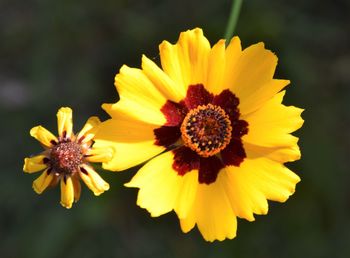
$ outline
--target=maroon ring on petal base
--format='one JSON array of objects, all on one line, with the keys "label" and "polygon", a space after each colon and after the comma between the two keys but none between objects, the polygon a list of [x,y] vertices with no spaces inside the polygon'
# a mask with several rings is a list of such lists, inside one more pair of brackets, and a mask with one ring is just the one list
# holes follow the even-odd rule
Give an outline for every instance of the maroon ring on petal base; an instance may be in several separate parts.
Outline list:
[{"label": "maroon ring on petal base", "polygon": [[[181,101],[177,103],[168,100],[161,109],[167,121],[165,125],[154,130],[155,140],[155,144],[172,150],[174,154],[173,168],[178,174],[182,176],[195,169],[199,170],[198,183],[210,184],[216,181],[217,176],[220,170],[226,166],[239,166],[246,157],[241,138],[244,135],[248,133],[248,124],[245,120],[240,120],[240,113],[238,108],[239,100],[231,91],[227,89],[223,90],[220,94],[214,95],[207,91],[202,84],[189,85],[186,97]],[[208,145],[212,138],[222,142],[222,144],[213,151],[209,147],[207,151],[203,151]],[[194,145],[193,137],[203,140],[203,148]],[[201,124],[197,123],[197,118],[201,118]],[[199,126],[191,131],[186,130],[197,126]]]}]

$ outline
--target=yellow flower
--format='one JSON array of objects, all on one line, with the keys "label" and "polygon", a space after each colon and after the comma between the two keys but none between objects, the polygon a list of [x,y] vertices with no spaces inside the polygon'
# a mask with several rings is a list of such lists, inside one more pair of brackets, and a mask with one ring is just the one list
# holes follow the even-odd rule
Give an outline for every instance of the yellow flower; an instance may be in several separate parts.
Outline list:
[{"label": "yellow flower", "polygon": [[106,162],[111,159],[113,153],[112,148],[106,148],[102,149],[94,147],[94,139],[100,120],[96,117],[89,118],[82,130],[76,136],[73,132],[72,111],[69,107],[64,107],[59,109],[57,114],[58,130],[58,138],[41,126],[36,126],[30,130],[30,135],[39,141],[45,150],[38,155],[24,159],[23,172],[32,173],[44,170],[40,176],[33,182],[33,188],[36,193],[41,194],[47,187],[56,185],[60,180],[61,194],[61,205],[66,208],[71,208],[73,203],[79,200],[81,191],[80,178],[92,190],[96,197],[109,189],[109,184],[102,179],[89,164],[89,162]]},{"label": "yellow flower", "polygon": [[155,217],[174,210],[179,218],[182,231],[188,232],[196,225],[206,241],[211,241],[236,237],[237,217],[253,221],[255,214],[261,215],[268,212],[268,200],[284,202],[294,193],[296,184],[300,181],[299,177],[283,165],[283,163],[300,159],[300,152],[297,144],[298,138],[289,134],[302,126],[301,109],[291,106],[285,106],[281,103],[285,92],[281,91],[290,81],[273,78],[278,58],[270,51],[265,49],[263,43],[259,43],[242,50],[239,38],[234,37],[226,49],[225,41],[221,40],[212,47],[199,28],[181,33],[178,41],[174,46],[165,40],[159,45],[162,69],[144,55],[142,59],[142,69],[130,68],[124,65],[115,79],[116,87],[120,96],[120,101],[114,104],[104,104],[103,107],[112,118],[102,123],[96,138],[96,146],[114,146],[117,154],[109,161],[104,163],[104,168],[112,170],[123,170],[146,161],[144,165],[126,186],[139,188],[137,204],[146,209]]}]

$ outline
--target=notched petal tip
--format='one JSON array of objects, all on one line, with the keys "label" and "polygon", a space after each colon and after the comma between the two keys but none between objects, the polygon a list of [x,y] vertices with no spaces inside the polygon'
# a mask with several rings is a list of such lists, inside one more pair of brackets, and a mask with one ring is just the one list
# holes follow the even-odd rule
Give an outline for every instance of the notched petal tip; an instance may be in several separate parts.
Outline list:
[{"label": "notched petal tip", "polygon": [[45,128],[39,125],[40,126],[33,127],[30,131],[30,135],[37,140],[43,145],[46,147],[51,147],[53,143],[57,143],[57,138],[49,131]]},{"label": "notched petal tip", "polygon": [[93,192],[95,196],[99,196],[100,195],[104,192],[108,190],[109,190],[110,187],[108,183],[102,179],[102,178],[92,167],[85,165],[83,165],[80,172],[79,173],[80,177],[91,191]]},{"label": "notched petal tip", "polygon": [[212,243],[216,241],[222,242],[223,241],[227,239],[230,239],[231,240],[235,238],[236,236],[236,234],[232,235],[230,235],[223,237],[217,238],[207,237],[203,236],[204,240],[208,242]]},{"label": "notched petal tip", "polygon": [[[226,49],[229,52],[233,52],[231,51],[236,52],[234,53],[238,55],[242,50],[242,47],[240,38],[238,36],[234,36],[230,41]],[[229,57],[230,57],[230,55],[226,56]],[[233,58],[235,57],[234,55]]]},{"label": "notched petal tip", "polygon": [[72,136],[73,130],[73,126],[72,109],[68,107],[61,107],[58,111],[56,117],[57,115],[57,119],[58,133],[60,137],[64,136],[64,135],[69,138]]},{"label": "notched petal tip", "polygon": [[46,170],[35,180],[34,181],[32,186],[34,190],[37,194],[41,194],[51,183],[54,177],[52,173],[47,174],[47,170]]},{"label": "notched petal tip", "polygon": [[181,32],[179,38],[185,37],[193,35],[198,36],[203,36],[204,34],[202,29],[198,27],[197,27],[193,29],[189,29],[185,31]]},{"label": "notched petal tip", "polygon": [[112,116],[111,112],[113,108],[114,104],[112,103],[103,103],[101,106],[101,108],[111,116]]},{"label": "notched petal tip", "polygon": [[57,113],[57,115],[61,115],[61,113],[63,113],[67,115],[73,114],[72,113],[72,109],[69,107],[63,107],[59,108],[59,109]]},{"label": "notched petal tip", "polygon": [[75,203],[79,201],[81,194],[81,185],[79,179],[79,177],[73,177],[72,182],[73,182],[74,194],[74,201]]},{"label": "notched petal tip", "polygon": [[258,42],[258,43],[251,45],[243,50],[245,51],[243,52],[253,54],[255,55],[252,55],[256,57],[261,56],[258,58],[262,58],[263,60],[267,60],[267,58],[271,58],[271,59],[273,62],[273,66],[276,66],[277,64],[278,58],[276,54],[272,51],[268,49],[265,48],[265,46],[264,42]]},{"label": "notched petal tip", "polygon": [[231,38],[233,39],[230,40],[230,44],[233,42],[239,43],[240,45],[241,41],[239,37],[239,36],[235,36]]},{"label": "notched petal tip", "polygon": [[72,208],[72,204],[68,204],[68,206],[66,203],[60,202],[61,206],[67,209],[71,209]]},{"label": "notched petal tip", "polygon": [[101,123],[100,119],[96,116],[93,116],[89,118],[82,129],[77,136],[78,141],[84,143],[91,141],[95,136],[99,128],[100,123]]},{"label": "notched petal tip", "polygon": [[225,39],[221,39],[213,46],[218,46],[225,45],[226,44],[226,40]]},{"label": "notched petal tip", "polygon": [[47,157],[44,155],[37,155],[37,156],[26,158],[24,160],[23,171],[26,173],[31,173],[38,172],[46,168],[47,166],[48,165],[44,164],[44,159]]},{"label": "notched petal tip", "polygon": [[99,190],[94,190],[93,192],[95,196],[99,196],[106,191],[108,191],[110,189],[110,185],[106,182],[102,183],[104,184],[99,185],[100,190],[99,188]]},{"label": "notched petal tip", "polygon": [[118,74],[115,76],[115,80],[116,80],[124,74],[129,72],[130,71],[134,69],[138,69],[139,68],[135,68],[129,67],[130,66],[124,64],[120,69]]},{"label": "notched petal tip", "polygon": [[187,31],[192,32],[198,35],[203,35],[203,30],[201,28],[197,27],[191,30],[189,30]]},{"label": "notched petal tip", "polygon": [[171,43],[165,40],[163,40],[159,45],[159,50],[161,54],[164,51],[169,51],[170,49],[171,48],[175,46],[176,45],[171,44]]},{"label": "notched petal tip", "polygon": [[65,180],[62,177],[60,185],[61,189],[61,199],[60,204],[65,208],[70,209],[72,206],[74,202],[74,187],[72,179],[69,175]]},{"label": "notched petal tip", "polygon": [[93,147],[93,148],[88,150],[86,154],[88,155],[85,159],[89,162],[96,162],[107,163],[110,161],[111,161],[115,154],[115,151],[113,147],[111,145],[110,147],[106,147],[98,148]]},{"label": "notched petal tip", "polygon": [[300,182],[301,180],[301,179],[297,174],[293,172],[288,169],[289,172],[291,173],[292,179],[293,180],[295,185],[292,187],[293,193],[294,193],[296,186],[296,184]]}]

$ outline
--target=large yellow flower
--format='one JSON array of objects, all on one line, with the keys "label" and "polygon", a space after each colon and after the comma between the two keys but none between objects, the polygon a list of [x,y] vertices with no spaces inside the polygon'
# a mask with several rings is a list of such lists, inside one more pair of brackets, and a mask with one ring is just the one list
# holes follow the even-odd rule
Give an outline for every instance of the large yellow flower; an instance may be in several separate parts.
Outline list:
[{"label": "large yellow flower", "polygon": [[29,158],[25,158],[23,168],[24,172],[31,173],[38,172],[44,170],[40,176],[33,182],[33,188],[36,193],[41,194],[47,187],[56,185],[60,181],[61,193],[61,205],[66,208],[71,208],[73,201],[79,201],[81,190],[80,179],[82,179],[95,195],[99,195],[109,189],[109,184],[102,179],[89,164],[89,162],[105,162],[111,159],[113,155],[113,148],[97,148],[93,146],[95,134],[100,121],[97,117],[93,117],[89,118],[82,130],[76,136],[73,132],[72,111],[69,107],[59,108],[57,115],[58,125],[58,138],[52,134],[42,126],[36,126],[30,130],[30,134],[42,144],[44,151],[40,154]]},{"label": "large yellow flower", "polygon": [[264,43],[259,43],[242,50],[239,38],[234,37],[226,49],[225,41],[221,40],[212,47],[199,28],[181,33],[178,41],[174,46],[165,40],[159,45],[162,70],[151,60],[143,55],[142,62],[142,69],[130,68],[124,65],[115,79],[116,87],[120,96],[120,101],[114,104],[104,104],[103,107],[112,118],[101,124],[101,128],[96,137],[96,147],[113,146],[117,153],[111,161],[104,163],[104,168],[112,170],[123,170],[146,161],[146,163],[126,186],[139,188],[137,204],[146,209],[155,217],[174,210],[179,217],[182,231],[189,232],[196,224],[205,239],[211,241],[236,237],[236,216],[253,222],[255,214],[266,214],[268,210],[267,200],[283,202],[294,192],[296,183],[300,181],[299,177],[282,164],[299,159],[301,155],[297,144],[298,138],[289,134],[301,127],[303,121],[300,116],[302,109],[281,104],[285,92],[280,90],[289,84],[288,80],[273,79],[278,57],[264,48]]}]

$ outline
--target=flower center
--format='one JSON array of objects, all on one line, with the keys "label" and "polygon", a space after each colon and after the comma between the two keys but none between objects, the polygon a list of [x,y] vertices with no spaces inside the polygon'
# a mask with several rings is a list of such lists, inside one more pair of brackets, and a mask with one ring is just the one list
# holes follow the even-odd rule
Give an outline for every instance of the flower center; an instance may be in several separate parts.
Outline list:
[{"label": "flower center", "polygon": [[230,118],[221,107],[210,104],[198,106],[197,108],[190,110],[182,122],[181,129],[182,138],[186,146],[197,152],[200,156],[207,157],[217,154],[227,146],[231,139],[232,128]]},{"label": "flower center", "polygon": [[52,169],[57,173],[62,174],[71,174],[77,171],[78,167],[83,161],[83,155],[82,150],[80,145],[74,142],[60,142],[52,148],[50,156],[50,160]]}]

